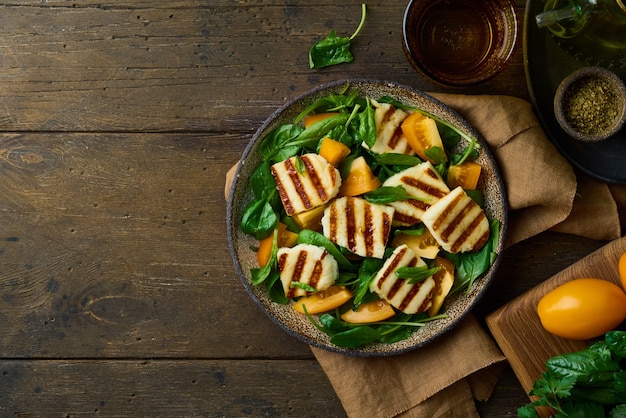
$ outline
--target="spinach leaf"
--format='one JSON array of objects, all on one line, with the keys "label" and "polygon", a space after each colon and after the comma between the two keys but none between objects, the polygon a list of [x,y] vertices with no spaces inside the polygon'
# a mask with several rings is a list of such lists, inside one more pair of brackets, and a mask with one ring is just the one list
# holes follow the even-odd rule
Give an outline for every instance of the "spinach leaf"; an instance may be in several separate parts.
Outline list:
[{"label": "spinach leaf", "polygon": [[241,228],[244,233],[249,234],[260,240],[269,236],[276,227],[278,223],[278,216],[267,199],[253,200],[246,208],[244,211],[241,222]]},{"label": "spinach leaf", "polygon": [[280,280],[280,275],[278,271],[274,269],[272,269],[267,279],[266,279],[268,287],[268,295],[272,301],[281,304],[285,304],[289,303],[289,298],[285,294],[282,284]]},{"label": "spinach leaf", "polygon": [[403,186],[400,185],[396,186],[382,186],[372,191],[365,194],[364,197],[368,202],[378,204],[385,204],[397,201],[414,200],[419,200],[423,201],[426,199],[419,198],[409,194]]},{"label": "spinach leaf", "polygon": [[380,339],[380,332],[370,326],[358,326],[335,334],[329,339],[332,343],[338,346],[346,348],[356,348],[376,341]]},{"label": "spinach leaf", "polygon": [[391,153],[386,153],[384,154],[374,154],[374,159],[377,164],[383,165],[400,166],[404,166],[402,169],[420,164],[423,162],[419,157],[405,154]]},{"label": "spinach leaf", "polygon": [[277,213],[280,209],[282,204],[278,193],[275,179],[271,173],[271,163],[267,161],[262,161],[257,167],[251,175],[249,183],[256,200],[267,200]]},{"label": "spinach leaf", "polygon": [[499,229],[499,221],[493,219],[490,223],[490,238],[481,249],[476,252],[460,253],[455,254],[445,253],[444,256],[455,264],[455,283],[450,293],[456,292],[462,289],[470,290],[475,280],[488,270],[495,260],[498,241]]},{"label": "spinach leaf", "polygon": [[382,266],[384,262],[382,259],[369,258],[365,258],[361,264],[358,271],[358,284],[354,293],[353,305],[353,309],[356,309],[361,304],[368,293],[370,284],[375,275]]},{"label": "spinach leaf", "polygon": [[368,97],[366,101],[367,104],[364,110],[360,113],[359,120],[359,127],[358,132],[361,139],[369,148],[373,147],[376,141],[377,137],[377,131],[375,119],[375,112]]},{"label": "spinach leaf", "polygon": [[362,3],[362,11],[361,20],[355,32],[349,37],[338,37],[332,29],[328,36],[324,39],[314,44],[309,51],[309,60],[310,68],[320,68],[335,65],[342,63],[349,63],[353,62],[354,58],[350,50],[351,41],[356,37],[361,30],[365,22],[366,12],[366,5]]},{"label": "spinach leaf", "polygon": [[321,97],[308,106],[295,118],[294,123],[297,124],[307,116],[312,113],[331,113],[335,112],[340,113],[346,113],[358,103],[364,100],[359,97],[359,91],[355,90],[346,96],[346,92],[349,87],[348,83],[339,94],[330,94],[327,96]]},{"label": "spinach leaf", "polygon": [[408,110],[412,111],[418,109],[414,106],[408,105],[389,96],[381,96],[378,100],[379,103],[383,103],[390,104],[396,108],[399,109],[404,110]]},{"label": "spinach leaf", "polygon": [[[301,126],[294,124],[282,124],[273,130],[264,138],[259,146],[259,152],[265,161],[273,160],[276,161],[283,161],[279,159],[274,159],[274,157],[279,151],[284,149],[286,145],[299,135],[304,130]],[[297,149],[293,154],[297,153]]]},{"label": "spinach leaf", "polygon": [[274,229],[273,236],[272,245],[272,249],[269,260],[266,265],[260,268],[255,268],[251,269],[251,280],[253,285],[257,286],[269,279],[271,283],[270,288],[274,285],[275,281],[279,278],[277,276],[278,274],[274,268],[277,262],[277,256],[278,248],[277,243],[278,233],[278,229]]},{"label": "spinach leaf", "polygon": [[441,270],[441,267],[428,268],[428,266],[419,266],[417,267],[401,267],[397,269],[395,273],[398,278],[404,279],[408,279],[408,283],[412,284],[420,282],[425,280]]}]

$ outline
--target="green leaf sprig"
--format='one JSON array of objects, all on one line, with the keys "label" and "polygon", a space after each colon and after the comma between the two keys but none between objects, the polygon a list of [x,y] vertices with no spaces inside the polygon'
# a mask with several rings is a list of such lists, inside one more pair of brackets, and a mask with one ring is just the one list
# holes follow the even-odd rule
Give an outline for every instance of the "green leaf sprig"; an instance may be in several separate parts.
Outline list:
[{"label": "green leaf sprig", "polygon": [[538,416],[536,407],[551,407],[555,412],[554,417],[618,418],[626,416],[626,371],[624,365],[626,350],[626,331],[611,331],[606,333],[604,339],[581,351],[554,356],[546,361],[546,370],[535,382],[529,395],[537,397],[533,402],[518,408],[518,418],[534,418]]},{"label": "green leaf sprig", "polygon": [[358,35],[365,23],[366,11],[366,5],[362,4],[361,20],[355,32],[349,37],[341,37],[337,36],[334,30],[331,30],[328,36],[322,40],[314,44],[309,51],[309,60],[310,68],[320,68],[345,63],[350,63],[355,61],[350,49],[351,41]]}]

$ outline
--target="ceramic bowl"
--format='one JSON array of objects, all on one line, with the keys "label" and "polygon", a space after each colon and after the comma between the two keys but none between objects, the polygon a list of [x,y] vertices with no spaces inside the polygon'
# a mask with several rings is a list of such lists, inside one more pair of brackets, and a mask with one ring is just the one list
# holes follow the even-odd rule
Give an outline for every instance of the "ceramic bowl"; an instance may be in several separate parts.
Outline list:
[{"label": "ceramic bowl", "polygon": [[320,331],[303,315],[296,313],[290,305],[281,305],[270,300],[265,287],[251,285],[250,269],[258,267],[255,252],[251,249],[259,244],[256,240],[242,232],[239,225],[244,209],[253,198],[248,179],[255,168],[260,162],[259,145],[265,136],[282,123],[292,123],[297,115],[316,99],[341,92],[348,86],[348,92],[355,89],[365,96],[376,99],[387,96],[427,111],[452,124],[477,139],[481,147],[478,162],[483,166],[479,188],[484,192],[486,213],[489,218],[500,220],[501,226],[497,253],[502,253],[507,221],[507,210],[504,186],[499,171],[486,143],[472,127],[458,114],[425,93],[395,83],[367,80],[350,80],[324,84],[292,100],[272,114],[258,130],[243,153],[230,189],[227,210],[227,224],[229,243],[235,267],[247,292],[271,320],[291,335],[311,345],[335,352],[356,356],[387,356],[401,353],[425,345],[453,328],[472,308],[486,290],[499,265],[499,256],[487,272],[476,281],[469,292],[461,292],[447,298],[445,306],[448,318],[434,321],[414,332],[408,339],[388,344],[378,343],[355,349],[339,347],[331,343],[328,336]]},{"label": "ceramic bowl", "polygon": [[587,142],[601,141],[609,138],[622,129],[626,120],[626,88],[623,81],[614,73],[610,70],[598,67],[584,67],[573,72],[564,79],[558,86],[554,99],[554,110],[557,121],[563,130],[574,139]]},{"label": "ceramic bowl", "polygon": [[448,86],[471,86],[487,81],[501,72],[510,61],[515,50],[519,29],[517,9],[514,0],[411,0],[406,8],[403,25],[404,50],[409,61],[418,72],[437,83]]}]

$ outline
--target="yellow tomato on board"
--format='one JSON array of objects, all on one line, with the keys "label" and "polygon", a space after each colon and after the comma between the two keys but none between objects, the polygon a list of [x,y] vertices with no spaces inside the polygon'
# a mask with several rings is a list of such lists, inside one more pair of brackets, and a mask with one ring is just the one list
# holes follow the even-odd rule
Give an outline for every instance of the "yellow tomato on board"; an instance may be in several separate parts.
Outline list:
[{"label": "yellow tomato on board", "polygon": [[594,278],[579,278],[571,281],[557,287],[542,297],[538,304],[537,311],[543,326],[550,333],[565,338],[579,340],[585,340],[597,337],[615,328],[626,319],[626,294],[620,287],[613,283],[605,280]]},{"label": "yellow tomato on board", "polygon": [[626,252],[624,253],[623,253],[619,260],[618,271],[619,269],[619,274],[620,276],[623,289],[626,290]]}]

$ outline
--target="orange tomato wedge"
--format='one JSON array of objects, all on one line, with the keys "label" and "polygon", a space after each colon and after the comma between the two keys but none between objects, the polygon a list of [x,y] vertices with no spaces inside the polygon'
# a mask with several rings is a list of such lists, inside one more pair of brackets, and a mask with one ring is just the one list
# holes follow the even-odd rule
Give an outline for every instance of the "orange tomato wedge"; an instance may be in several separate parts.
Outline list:
[{"label": "orange tomato wedge", "polygon": [[419,112],[414,112],[405,119],[401,125],[401,129],[409,144],[419,157],[425,160],[433,161],[427,156],[426,151],[434,147],[439,147],[445,159],[446,158],[443,144],[435,120],[426,116]]},{"label": "orange tomato wedge", "polygon": [[319,151],[319,155],[323,157],[331,164],[336,167],[350,154],[351,150],[348,146],[340,142],[327,137],[322,139]]},{"label": "orange tomato wedge", "polygon": [[369,323],[383,321],[394,316],[395,312],[389,303],[383,300],[374,300],[376,301],[367,302],[360,305],[359,306],[356,311],[350,310],[341,315],[342,320],[352,323]]},{"label": "orange tomato wedge", "polygon": [[303,120],[304,127],[307,128],[320,121],[339,114],[340,113],[334,112],[329,112],[327,113],[322,113],[309,115],[304,117]]},{"label": "orange tomato wedge", "polygon": [[444,302],[454,283],[454,275],[455,267],[454,263],[447,259],[442,257],[436,257],[434,261],[434,265],[442,268],[432,276],[435,282],[435,288],[433,293],[432,304],[428,311],[429,316],[434,316],[438,314]]},{"label": "orange tomato wedge", "polygon": [[353,296],[349,290],[343,286],[332,286],[327,289],[320,291],[299,299],[293,304],[293,309],[300,313],[304,314],[305,312],[304,306],[306,308],[306,312],[310,314],[315,314],[329,311],[337,308],[350,300]]},{"label": "orange tomato wedge", "polygon": [[400,234],[394,237],[392,241],[392,246],[397,247],[404,244],[408,246],[417,256],[431,260],[435,258],[439,252],[440,246],[431,233],[426,229],[423,234],[419,235]]},{"label": "orange tomato wedge", "polygon": [[361,156],[355,159],[352,162],[349,172],[345,179],[343,179],[338,195],[341,196],[357,196],[374,190],[380,187],[382,183],[374,174],[364,158]]},{"label": "orange tomato wedge", "polygon": [[451,190],[459,186],[466,190],[475,190],[479,181],[481,170],[481,165],[477,163],[468,161],[458,165],[451,165],[448,170],[447,183]]},{"label": "orange tomato wedge", "polygon": [[[286,224],[279,222],[277,227],[278,229],[277,244],[279,248],[284,247],[293,247],[297,241],[297,234],[288,230]],[[271,255],[273,239],[273,233],[269,236],[261,240],[257,250],[257,261],[260,267],[265,266],[268,262]]]}]

